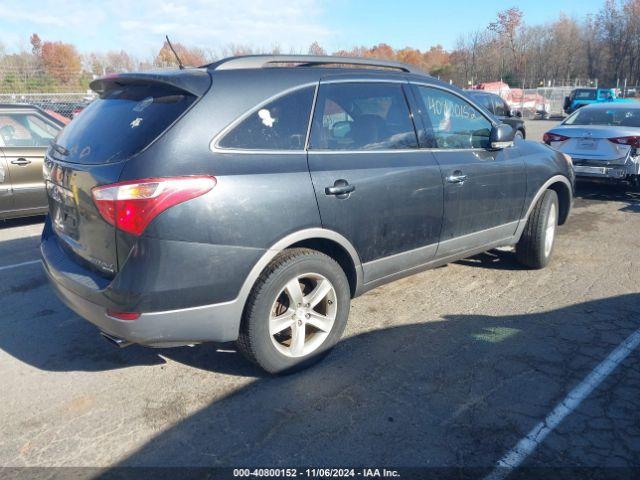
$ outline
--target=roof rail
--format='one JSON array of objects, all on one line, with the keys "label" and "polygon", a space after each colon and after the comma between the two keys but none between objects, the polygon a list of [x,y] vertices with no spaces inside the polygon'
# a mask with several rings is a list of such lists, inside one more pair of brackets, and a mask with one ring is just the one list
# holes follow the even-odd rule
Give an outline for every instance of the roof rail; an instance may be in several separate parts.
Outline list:
[{"label": "roof rail", "polygon": [[205,66],[208,68],[216,70],[248,69],[259,68],[264,68],[271,65],[282,64],[294,64],[302,67],[306,66],[339,65],[352,65],[387,68],[409,73],[425,74],[425,72],[404,63],[369,58],[334,56],[298,55],[245,55],[225,58]]}]

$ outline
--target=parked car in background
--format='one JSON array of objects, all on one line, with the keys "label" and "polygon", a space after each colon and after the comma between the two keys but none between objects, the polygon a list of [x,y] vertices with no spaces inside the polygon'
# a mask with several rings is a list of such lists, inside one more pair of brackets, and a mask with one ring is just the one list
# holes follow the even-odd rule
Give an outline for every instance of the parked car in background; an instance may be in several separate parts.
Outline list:
[{"label": "parked car in background", "polygon": [[565,97],[564,106],[564,112],[568,115],[587,105],[598,103],[624,102],[628,102],[630,99],[619,98],[615,89],[593,88],[577,88],[571,92],[569,96]]},{"label": "parked car in background", "polygon": [[485,108],[502,122],[510,125],[515,130],[515,136],[524,139],[526,138],[526,131],[525,124],[520,111],[512,111],[506,101],[500,96],[490,92],[479,90],[466,90],[467,95]]},{"label": "parked car in background", "polygon": [[35,106],[16,104],[0,104],[0,219],[4,219],[42,214],[46,213],[48,204],[42,172],[45,153],[51,142],[58,134],[64,126],[62,122]]},{"label": "parked car in background", "polygon": [[513,142],[515,130],[497,120],[458,89],[403,64],[370,59],[286,55],[233,57],[202,68],[116,75],[97,80],[90,85],[101,95],[67,126],[47,154],[45,169],[50,208],[40,245],[45,268],[61,300],[119,345],[173,346],[213,341],[235,341],[245,356],[269,372],[280,373],[307,366],[323,357],[338,341],[346,325],[352,298],[389,281],[499,246],[515,245],[517,259],[528,268],[544,268],[551,258],[557,226],[567,221],[573,197],[573,172],[566,156],[538,142]]},{"label": "parked car in background", "polygon": [[599,179],[632,184],[637,190],[640,186],[640,102],[632,103],[617,103],[595,104],[586,106],[575,112],[556,127],[544,134],[544,142],[556,149],[571,156],[573,160],[574,170],[578,178],[591,179]]}]

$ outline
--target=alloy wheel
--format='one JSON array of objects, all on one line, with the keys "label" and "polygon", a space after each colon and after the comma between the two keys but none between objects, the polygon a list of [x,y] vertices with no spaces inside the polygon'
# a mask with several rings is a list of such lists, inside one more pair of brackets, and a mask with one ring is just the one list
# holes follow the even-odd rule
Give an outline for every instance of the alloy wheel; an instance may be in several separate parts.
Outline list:
[{"label": "alloy wheel", "polygon": [[278,351],[284,355],[291,357],[301,357],[314,352],[319,348],[330,333],[335,322],[337,311],[337,297],[334,287],[326,277],[315,273],[306,273],[292,278],[284,287],[277,296],[271,308],[269,320],[269,333],[273,344]]},{"label": "alloy wheel", "polygon": [[544,249],[545,257],[549,257],[553,246],[557,221],[557,209],[555,203],[551,203],[547,221],[545,236],[545,244]]}]

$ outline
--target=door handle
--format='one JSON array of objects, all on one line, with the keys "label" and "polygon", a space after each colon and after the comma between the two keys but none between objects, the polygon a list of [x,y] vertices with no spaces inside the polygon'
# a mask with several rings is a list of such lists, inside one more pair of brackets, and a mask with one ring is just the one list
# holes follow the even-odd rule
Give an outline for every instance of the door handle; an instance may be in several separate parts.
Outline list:
[{"label": "door handle", "polygon": [[9,163],[16,165],[23,166],[27,165],[31,163],[31,160],[28,160],[24,158],[20,158],[13,160]]},{"label": "door handle", "polygon": [[334,195],[340,198],[346,198],[351,192],[355,191],[355,185],[350,185],[345,179],[340,179],[335,181],[333,186],[325,188],[325,195]]},{"label": "door handle", "polygon": [[461,171],[457,170],[450,175],[446,177],[446,181],[449,183],[458,184],[462,184],[466,180],[467,176],[462,173]]}]

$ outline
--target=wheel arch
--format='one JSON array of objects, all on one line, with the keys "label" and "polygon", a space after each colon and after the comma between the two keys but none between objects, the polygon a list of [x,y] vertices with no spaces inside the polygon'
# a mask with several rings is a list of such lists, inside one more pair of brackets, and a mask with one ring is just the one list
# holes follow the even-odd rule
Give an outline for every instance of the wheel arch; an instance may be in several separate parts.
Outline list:
[{"label": "wheel arch", "polygon": [[563,225],[567,220],[571,208],[572,198],[572,191],[568,185],[560,181],[558,181],[548,186],[547,190],[548,189],[554,190],[558,196],[559,208],[558,225]]},{"label": "wheel arch", "polygon": [[354,260],[346,249],[339,243],[334,240],[320,237],[316,237],[300,241],[286,248],[292,248],[303,247],[312,249],[323,253],[334,259],[344,271],[349,283],[352,298],[355,296],[359,285],[356,267]]},{"label": "wheel arch", "polygon": [[532,211],[536,204],[545,192],[550,189],[554,190],[558,196],[559,206],[559,214],[558,221],[559,225],[564,224],[569,216],[572,205],[573,195],[573,187],[569,179],[563,175],[554,175],[545,182],[538,190],[528,206],[525,216],[520,220],[516,234],[514,237],[516,240],[520,238]]},{"label": "wheel arch", "polygon": [[349,240],[335,231],[322,228],[311,228],[289,234],[278,241],[267,250],[250,271],[241,288],[238,297],[244,305],[250,292],[259,276],[274,258],[283,251],[290,248],[305,247],[322,252],[334,259],[344,270],[349,282],[352,297],[356,296],[363,283],[363,277],[361,261],[357,252]]}]

